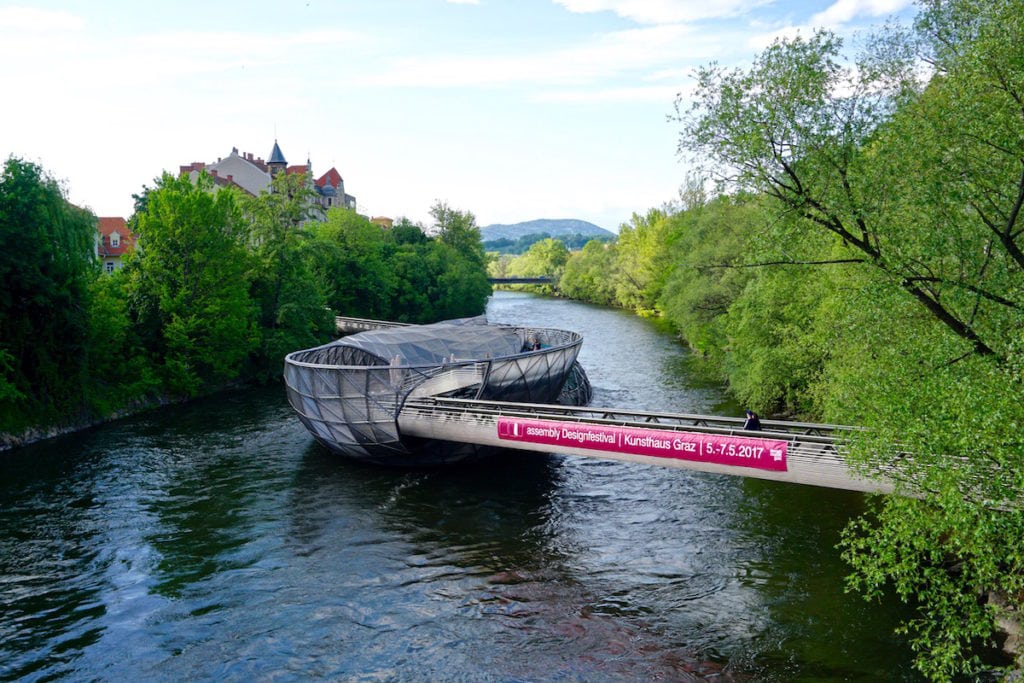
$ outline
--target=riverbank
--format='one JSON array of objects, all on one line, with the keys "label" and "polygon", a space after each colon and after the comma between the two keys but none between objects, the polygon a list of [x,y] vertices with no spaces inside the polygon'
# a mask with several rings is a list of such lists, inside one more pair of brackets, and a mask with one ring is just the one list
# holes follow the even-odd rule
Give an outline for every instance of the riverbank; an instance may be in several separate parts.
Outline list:
[{"label": "riverbank", "polygon": [[106,424],[162,408],[184,404],[226,392],[233,391],[249,386],[255,387],[260,385],[235,382],[223,386],[195,397],[162,395],[147,399],[141,399],[131,402],[126,406],[102,415],[90,415],[84,410],[80,412],[78,418],[60,424],[33,426],[18,434],[0,432],[0,453],[23,447],[58,437],[96,428]]}]

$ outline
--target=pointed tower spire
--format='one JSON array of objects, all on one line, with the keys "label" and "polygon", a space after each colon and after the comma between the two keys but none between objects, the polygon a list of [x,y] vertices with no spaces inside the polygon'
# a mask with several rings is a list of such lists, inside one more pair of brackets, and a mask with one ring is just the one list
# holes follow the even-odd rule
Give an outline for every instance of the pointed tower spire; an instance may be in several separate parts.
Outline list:
[{"label": "pointed tower spire", "polygon": [[274,146],[267,162],[267,165],[270,169],[271,174],[274,175],[283,170],[287,167],[287,162],[280,148],[276,139],[275,138]]}]

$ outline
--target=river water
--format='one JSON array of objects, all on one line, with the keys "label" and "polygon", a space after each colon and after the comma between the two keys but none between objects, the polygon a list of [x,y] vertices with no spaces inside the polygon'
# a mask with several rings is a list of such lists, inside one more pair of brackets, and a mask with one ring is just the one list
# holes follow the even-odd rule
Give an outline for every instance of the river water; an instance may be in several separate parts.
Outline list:
[{"label": "river water", "polygon": [[[860,494],[598,460],[513,452],[474,465],[439,471],[396,471],[349,464],[315,444],[291,413],[281,386],[171,407],[0,455],[0,680],[300,680],[314,678],[361,681],[730,681],[915,680],[908,649],[892,632],[903,613],[895,603],[868,603],[843,591],[844,566],[835,547],[844,524],[864,506]],[[578,330],[586,337],[580,358],[595,388],[594,405],[694,413],[740,414],[716,387],[703,386],[689,378],[683,347],[657,325],[625,313],[504,291],[493,296],[487,312],[493,321]]]}]

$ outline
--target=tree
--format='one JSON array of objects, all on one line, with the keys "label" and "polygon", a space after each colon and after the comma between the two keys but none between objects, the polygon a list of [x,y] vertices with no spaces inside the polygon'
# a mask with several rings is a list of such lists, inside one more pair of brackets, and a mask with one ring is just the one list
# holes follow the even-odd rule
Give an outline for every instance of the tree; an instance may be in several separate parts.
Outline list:
[{"label": "tree", "polygon": [[280,376],[284,356],[293,351],[325,343],[334,332],[333,316],[327,306],[321,279],[314,276],[307,247],[310,240],[306,227],[311,220],[315,195],[304,174],[278,174],[272,181],[270,188],[258,197],[243,198],[242,207],[248,222],[249,237],[251,296],[259,311],[257,319],[261,342],[253,361],[256,378],[265,381]]},{"label": "tree", "polygon": [[88,334],[89,382],[89,403],[99,415],[108,415],[159,388],[159,379],[155,377],[130,315],[128,300],[128,270],[123,268],[110,273],[98,273],[90,282],[89,330]]},{"label": "tree", "polygon": [[481,267],[485,270],[487,263],[487,256],[483,247],[480,229],[476,225],[475,216],[470,212],[465,212],[452,209],[444,202],[436,202],[429,212],[434,220],[433,229],[438,239]]},{"label": "tree", "polygon": [[386,239],[383,229],[349,209],[336,208],[329,211],[325,223],[310,228],[317,241],[313,254],[320,278],[326,284],[328,305],[339,315],[374,318],[389,320],[393,319],[393,301],[397,284],[394,273],[388,264],[394,245]]},{"label": "tree", "polygon": [[95,274],[94,247],[96,218],[89,212],[69,204],[57,182],[38,166],[12,157],[5,162],[0,182],[0,357],[0,431],[15,430],[57,418],[81,407],[84,400],[88,366],[86,342],[88,326],[89,282]]},{"label": "tree", "polygon": [[388,234],[392,242],[399,245],[406,244],[423,244],[428,240],[423,228],[406,217],[400,217],[394,224]]},{"label": "tree", "polygon": [[249,265],[242,219],[233,190],[214,191],[212,179],[204,173],[194,185],[185,177],[162,176],[156,188],[148,192],[145,212],[136,216],[137,258],[129,260],[131,311],[140,328],[143,342],[169,391],[193,396],[238,377],[243,362],[260,341],[255,326],[255,311],[249,296]]},{"label": "tree", "polygon": [[639,311],[654,311],[662,292],[669,269],[674,222],[671,216],[662,209],[651,209],[645,215],[633,214],[630,223],[620,226],[617,251],[617,266],[616,299],[620,306]]},{"label": "tree", "polygon": [[[952,159],[961,156],[952,140],[966,141],[964,134],[943,140],[931,135],[925,140],[890,122],[897,105],[904,113],[922,101],[908,65],[898,58],[880,68],[881,55],[868,55],[854,77],[841,58],[841,42],[828,32],[817,32],[808,40],[778,41],[757,59],[748,73],[711,67],[700,70],[697,99],[688,112],[679,116],[684,125],[679,148],[713,158],[721,182],[771,195],[783,209],[804,219],[798,229],[778,236],[780,246],[798,257],[802,229],[819,229],[836,236],[849,251],[848,259],[867,263],[914,298],[933,317],[971,345],[976,353],[1005,355],[1008,350],[1002,338],[988,333],[985,317],[999,307],[1019,310],[1021,303],[1005,296],[1001,269],[994,268],[996,258],[957,258],[957,267],[950,268],[944,247],[956,244],[960,257],[984,249],[994,230],[971,222],[965,210],[952,208],[966,183],[956,182],[957,193],[949,197],[950,186],[944,186],[947,208],[940,211],[927,191],[934,183],[908,193],[875,191],[907,177],[892,170],[912,166],[920,172],[937,159],[922,158],[934,142]],[[911,229],[915,216],[891,201],[895,195],[931,202],[929,214],[942,222],[941,241],[920,239],[927,233]],[[1006,229],[990,248],[1009,256],[1018,275],[1023,262],[1013,237],[1020,233]],[[1017,180],[1010,178],[1011,185],[1001,185],[997,214],[1016,221]],[[983,138],[970,146],[978,153],[995,140]],[[904,54],[906,50],[892,49],[885,54]]]},{"label": "tree", "polygon": [[481,233],[474,216],[471,212],[452,209],[444,202],[437,202],[429,211],[434,220],[433,229],[437,235],[432,256],[427,257],[436,263],[438,288],[431,298],[437,319],[464,317],[483,314],[491,288],[487,275],[488,257],[483,247]]},{"label": "tree", "polygon": [[[680,150],[702,155],[724,185],[770,195],[781,213],[765,225],[775,262],[813,269],[848,266],[843,286],[830,296],[829,314],[841,332],[829,339],[833,349],[820,369],[819,402],[834,418],[870,427],[852,453],[867,472],[887,467],[916,499],[887,498],[878,504],[876,514],[853,523],[845,538],[846,556],[855,569],[850,584],[874,596],[889,580],[920,612],[907,626],[922,671],[938,680],[978,670],[969,647],[1022,608],[1022,525],[1018,506],[1024,486],[1024,446],[1014,425],[1024,424],[1020,402],[1024,337],[1024,266],[1020,210],[1024,204],[1024,39],[1024,16],[1017,1],[931,0],[924,2],[913,35],[896,32],[874,38],[856,66],[843,61],[840,42],[827,32],[774,44],[747,70],[701,69],[694,106],[678,115],[683,125]],[[918,80],[921,59],[935,68],[926,80]],[[914,457],[893,462],[894,442]],[[832,240],[833,249],[824,249],[820,236]]]},{"label": "tree", "polygon": [[570,254],[558,286],[559,291],[569,297],[604,305],[614,305],[615,298],[616,244],[608,244],[598,240],[592,240],[585,245],[581,251]]},{"label": "tree", "polygon": [[561,276],[569,257],[569,251],[561,241],[550,238],[546,238],[535,243],[521,256],[512,260],[508,269],[509,274],[514,277],[551,277],[556,282]]}]

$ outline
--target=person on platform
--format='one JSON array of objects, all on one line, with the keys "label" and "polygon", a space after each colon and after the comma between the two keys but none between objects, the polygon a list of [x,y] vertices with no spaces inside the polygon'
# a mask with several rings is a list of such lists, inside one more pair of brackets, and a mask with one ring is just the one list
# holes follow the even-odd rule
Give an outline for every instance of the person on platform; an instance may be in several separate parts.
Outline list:
[{"label": "person on platform", "polygon": [[761,424],[758,415],[751,410],[746,410],[746,419],[743,426],[743,429],[749,431],[756,431],[761,430]]}]

